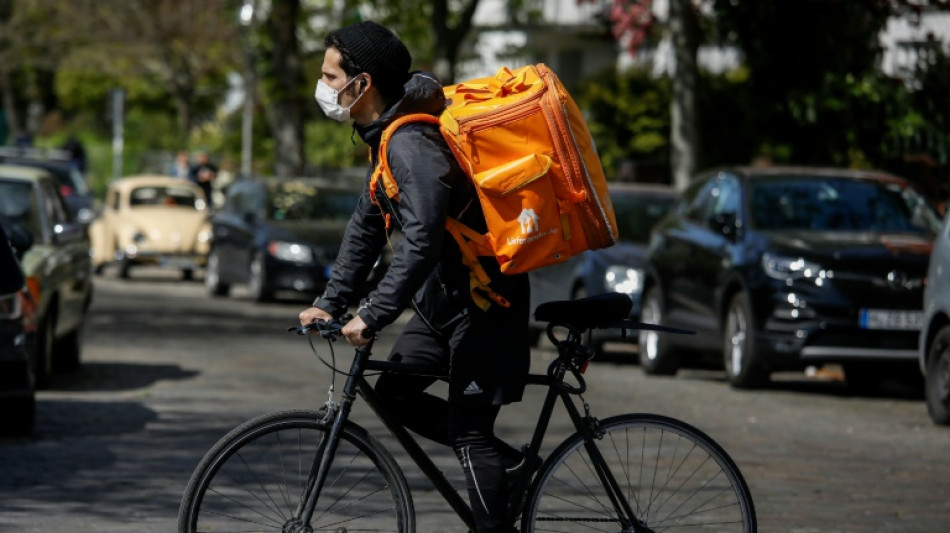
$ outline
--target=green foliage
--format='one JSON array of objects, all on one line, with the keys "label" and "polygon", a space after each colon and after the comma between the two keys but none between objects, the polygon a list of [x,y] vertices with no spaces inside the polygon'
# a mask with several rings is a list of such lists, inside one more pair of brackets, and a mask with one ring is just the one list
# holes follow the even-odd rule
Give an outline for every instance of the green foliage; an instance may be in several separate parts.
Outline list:
[{"label": "green foliage", "polygon": [[[362,166],[367,164],[368,154],[366,146],[351,128],[333,121],[324,118],[320,118],[306,123],[306,145],[305,150],[310,164],[317,167],[323,167],[344,168],[352,166]],[[355,139],[355,145],[351,139]]]},{"label": "green foliage", "polygon": [[624,74],[608,72],[596,76],[581,85],[573,94],[579,107],[585,110],[592,136],[598,149],[608,179],[616,179],[619,167],[632,160],[636,164],[646,161],[654,164],[658,161],[665,163],[668,157],[670,85],[668,81],[654,79],[645,71],[634,70]]}]

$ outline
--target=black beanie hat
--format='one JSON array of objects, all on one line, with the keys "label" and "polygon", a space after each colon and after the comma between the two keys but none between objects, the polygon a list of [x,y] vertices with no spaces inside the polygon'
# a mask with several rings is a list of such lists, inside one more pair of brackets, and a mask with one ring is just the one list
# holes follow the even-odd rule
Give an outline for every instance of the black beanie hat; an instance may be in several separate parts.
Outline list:
[{"label": "black beanie hat", "polygon": [[363,21],[339,29],[333,32],[351,59],[373,77],[376,82],[391,83],[401,85],[408,80],[412,61],[411,54],[403,43],[389,30],[376,22],[368,21]]}]

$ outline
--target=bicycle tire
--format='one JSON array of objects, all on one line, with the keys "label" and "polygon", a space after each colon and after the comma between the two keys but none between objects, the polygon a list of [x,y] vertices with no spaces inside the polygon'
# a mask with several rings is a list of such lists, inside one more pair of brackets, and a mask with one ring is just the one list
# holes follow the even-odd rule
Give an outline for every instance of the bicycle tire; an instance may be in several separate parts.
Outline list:
[{"label": "bicycle tire", "polygon": [[[603,437],[594,441],[641,526],[648,528],[635,530],[672,532],[706,530],[712,531],[754,533],[757,527],[754,507],[750,491],[736,464],[718,444],[701,431],[680,420],[653,414],[629,414],[613,417],[601,422]],[[594,469],[581,434],[575,433],[561,444],[543,464],[528,496],[522,519],[521,533],[585,531],[635,531],[619,517],[623,514],[616,511]]]},{"label": "bicycle tire", "polygon": [[[178,533],[196,533],[208,531],[283,531],[300,503],[313,461],[317,443],[328,435],[330,429],[319,411],[294,410],[266,414],[251,420],[232,430],[208,451],[190,478],[182,499],[178,520]],[[414,509],[408,485],[402,472],[389,452],[362,428],[348,421],[342,431],[340,443],[310,523],[298,531],[378,531],[412,533],[415,529]]]}]

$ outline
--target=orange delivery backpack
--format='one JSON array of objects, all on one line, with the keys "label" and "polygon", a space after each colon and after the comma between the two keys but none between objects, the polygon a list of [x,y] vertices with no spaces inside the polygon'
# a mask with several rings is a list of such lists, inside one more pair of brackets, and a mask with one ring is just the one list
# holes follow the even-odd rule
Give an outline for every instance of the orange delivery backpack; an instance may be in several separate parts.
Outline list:
[{"label": "orange delivery backpack", "polygon": [[447,219],[446,228],[459,244],[465,263],[472,272],[472,296],[484,310],[491,304],[480,292],[496,303],[507,307],[509,303],[487,286],[490,280],[476,256],[494,256],[505,274],[519,274],[561,262],[585,251],[611,246],[617,241],[617,225],[604,173],[587,125],[580,111],[554,72],[541,63],[513,70],[502,67],[494,77],[475,79],[444,87],[445,96],[451,101],[439,117],[423,114],[412,114],[401,117],[388,126],[382,135],[377,166],[371,179],[370,190],[374,199],[380,179],[387,197],[398,202],[398,188],[386,161],[386,151],[389,139],[400,126],[410,122],[436,123],[462,168],[475,185],[487,225],[487,233],[476,232],[452,217]]}]

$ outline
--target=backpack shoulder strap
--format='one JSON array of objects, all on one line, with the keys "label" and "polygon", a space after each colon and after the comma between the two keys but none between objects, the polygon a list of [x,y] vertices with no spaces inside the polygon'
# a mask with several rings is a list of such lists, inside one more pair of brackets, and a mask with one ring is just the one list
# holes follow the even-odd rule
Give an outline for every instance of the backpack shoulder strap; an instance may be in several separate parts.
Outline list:
[{"label": "backpack shoulder strap", "polygon": [[[490,278],[477,259],[477,255],[494,255],[484,236],[472,230],[454,218],[450,217],[446,219],[446,228],[459,245],[463,258],[463,262],[470,270],[470,290],[473,300],[481,309],[487,310],[493,302],[506,308],[512,304],[489,287]],[[413,122],[424,122],[441,125],[440,118],[427,114],[409,114],[399,118],[386,127],[381,137],[377,164],[370,181],[370,197],[374,204],[382,206],[376,196],[381,182],[386,198],[399,202],[398,185],[393,176],[386,157],[389,142],[393,134],[403,125]],[[383,209],[386,230],[391,229],[391,215]]]},{"label": "backpack shoulder strap", "polygon": [[378,161],[370,182],[370,194],[373,202],[377,203],[375,196],[381,179],[386,196],[394,201],[398,201],[398,187],[388,164],[387,155],[388,144],[393,134],[403,125],[414,122],[423,122],[439,124],[439,118],[428,114],[419,113],[405,115],[395,120],[385,128],[382,134],[379,147]]}]

